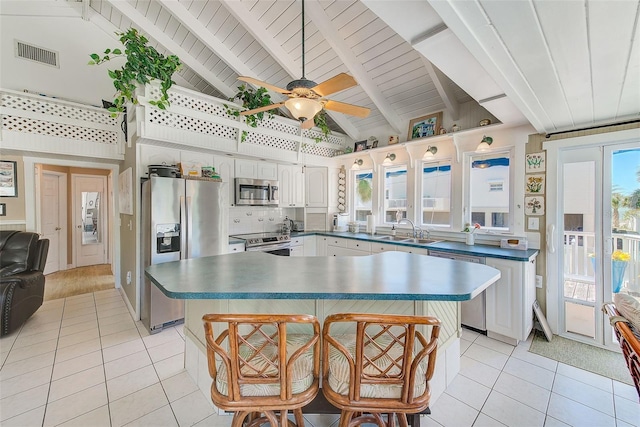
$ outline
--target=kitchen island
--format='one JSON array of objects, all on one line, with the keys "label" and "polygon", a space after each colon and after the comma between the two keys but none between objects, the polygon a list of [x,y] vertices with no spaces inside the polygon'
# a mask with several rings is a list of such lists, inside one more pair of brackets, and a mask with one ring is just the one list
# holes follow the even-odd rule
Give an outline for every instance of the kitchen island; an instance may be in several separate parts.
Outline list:
[{"label": "kitchen island", "polygon": [[434,398],[442,392],[460,370],[460,336],[461,332],[459,302],[473,298],[499,279],[501,273],[496,269],[483,265],[402,252],[388,252],[359,257],[279,257],[260,252],[245,252],[192,259],[153,265],[146,268],[145,275],[169,298],[185,299],[185,367],[208,399],[211,381],[208,374],[202,317],[205,313],[288,313],[313,314],[322,322],[327,315],[340,312],[386,313],[435,316],[442,321],[436,370],[431,386]]}]

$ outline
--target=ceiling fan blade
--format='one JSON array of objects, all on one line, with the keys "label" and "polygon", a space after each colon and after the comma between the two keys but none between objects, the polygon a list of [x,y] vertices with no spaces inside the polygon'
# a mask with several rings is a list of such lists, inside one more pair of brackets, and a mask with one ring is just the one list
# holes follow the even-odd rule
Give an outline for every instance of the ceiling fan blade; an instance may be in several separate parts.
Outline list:
[{"label": "ceiling fan blade", "polygon": [[254,114],[279,108],[280,107],[285,105],[285,102],[281,102],[279,103],[271,104],[269,105],[250,110],[248,110],[240,112],[240,115],[245,115]]},{"label": "ceiling fan blade", "polygon": [[304,129],[308,129],[312,128],[315,124],[314,120],[315,119],[311,118],[306,120],[301,124],[301,128]]},{"label": "ceiling fan blade", "polygon": [[274,92],[285,94],[290,94],[291,92],[285,89],[281,88],[275,86],[257,79],[250,77],[242,76],[238,76],[238,80],[249,83],[254,85],[263,87],[270,90]]},{"label": "ceiling fan blade", "polygon": [[363,118],[367,117],[370,113],[370,109],[368,108],[345,103],[337,101],[328,100],[324,105],[324,109],[330,110]]},{"label": "ceiling fan blade", "polygon": [[357,85],[356,80],[351,76],[345,73],[341,73],[319,84],[312,88],[312,90],[322,97],[338,92]]}]

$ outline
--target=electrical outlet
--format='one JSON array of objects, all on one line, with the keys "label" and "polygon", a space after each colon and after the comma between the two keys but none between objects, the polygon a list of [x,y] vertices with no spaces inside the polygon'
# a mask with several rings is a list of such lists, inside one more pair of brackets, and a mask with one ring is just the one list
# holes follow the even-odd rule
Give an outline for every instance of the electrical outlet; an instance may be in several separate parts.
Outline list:
[{"label": "electrical outlet", "polygon": [[542,288],[542,284],[543,280],[542,281],[542,276],[538,275],[537,275],[535,277],[535,282],[536,288]]},{"label": "electrical outlet", "polygon": [[531,230],[539,230],[539,218],[535,217],[529,217],[528,220],[528,229]]},{"label": "electrical outlet", "polygon": [[126,283],[127,285],[131,284],[132,279],[131,272],[132,271],[127,271],[126,276]]}]

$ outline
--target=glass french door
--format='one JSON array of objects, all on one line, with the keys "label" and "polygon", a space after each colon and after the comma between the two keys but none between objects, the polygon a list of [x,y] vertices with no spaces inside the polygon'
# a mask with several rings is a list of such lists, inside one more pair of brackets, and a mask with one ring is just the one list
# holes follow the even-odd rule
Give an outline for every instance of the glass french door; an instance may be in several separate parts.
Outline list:
[{"label": "glass french door", "polygon": [[558,153],[556,213],[549,212],[551,223],[557,230],[550,236],[555,242],[552,264],[557,266],[558,333],[566,337],[600,346],[617,346],[601,308],[604,302],[612,301],[614,293],[627,290],[640,291],[639,275],[640,212],[637,198],[640,194],[640,149],[637,144],[618,144],[587,147],[560,149]]}]

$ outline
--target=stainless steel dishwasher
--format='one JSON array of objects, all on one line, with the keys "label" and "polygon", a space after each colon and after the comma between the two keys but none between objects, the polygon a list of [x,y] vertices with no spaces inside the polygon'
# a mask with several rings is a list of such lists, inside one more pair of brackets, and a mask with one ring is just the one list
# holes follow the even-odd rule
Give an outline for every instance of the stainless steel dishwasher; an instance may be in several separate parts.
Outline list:
[{"label": "stainless steel dishwasher", "polygon": [[[461,324],[480,331],[486,331],[486,298],[484,290],[482,293],[471,300],[461,302]],[[479,257],[429,250],[429,255],[432,256],[481,264],[485,264],[485,257]]]}]

